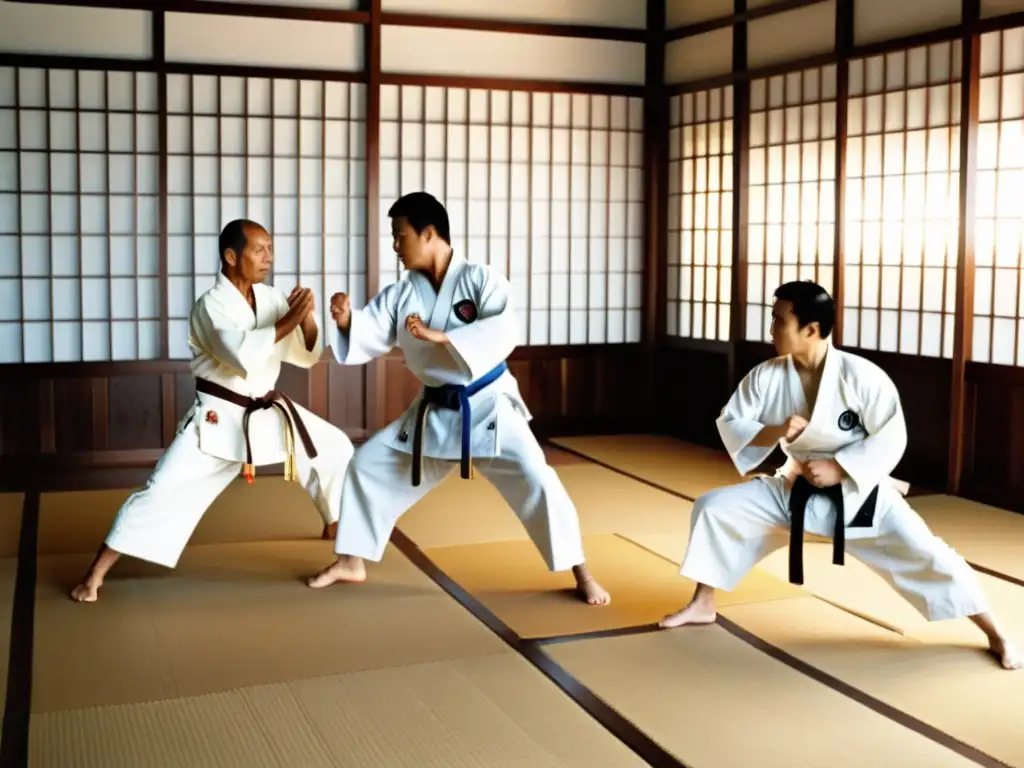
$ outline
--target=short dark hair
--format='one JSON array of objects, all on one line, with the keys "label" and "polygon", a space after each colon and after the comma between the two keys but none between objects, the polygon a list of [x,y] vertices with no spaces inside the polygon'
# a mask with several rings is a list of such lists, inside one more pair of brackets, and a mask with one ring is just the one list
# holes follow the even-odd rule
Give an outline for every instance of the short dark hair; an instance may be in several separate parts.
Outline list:
[{"label": "short dark hair", "polygon": [[227,251],[232,249],[239,257],[248,244],[247,228],[251,227],[260,230],[265,228],[256,222],[246,219],[235,219],[226,224],[219,235],[219,252],[221,261],[223,262]]},{"label": "short dark hair", "polygon": [[391,207],[388,212],[389,218],[405,218],[419,236],[428,226],[432,226],[440,238],[450,245],[451,241],[449,218],[444,205],[433,196],[426,192],[422,191],[407,194],[399,198]]},{"label": "short dark hair", "polygon": [[829,337],[834,327],[836,315],[835,301],[823,287],[811,281],[788,281],[779,287],[774,294],[776,300],[789,302],[792,306],[792,312],[796,317],[801,329],[813,322],[818,322],[821,338],[825,339]]}]

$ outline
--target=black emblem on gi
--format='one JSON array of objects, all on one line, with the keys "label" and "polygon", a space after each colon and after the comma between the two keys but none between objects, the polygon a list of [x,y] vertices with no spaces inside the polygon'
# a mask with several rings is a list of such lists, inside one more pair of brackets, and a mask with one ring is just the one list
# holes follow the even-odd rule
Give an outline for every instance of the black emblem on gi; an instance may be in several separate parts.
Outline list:
[{"label": "black emblem on gi", "polygon": [[478,317],[478,309],[474,302],[470,299],[466,299],[455,304],[453,308],[456,315],[465,323],[473,323]]},{"label": "black emblem on gi", "polygon": [[839,429],[843,431],[851,431],[857,427],[860,422],[859,417],[853,410],[846,410],[839,416],[838,425]]}]

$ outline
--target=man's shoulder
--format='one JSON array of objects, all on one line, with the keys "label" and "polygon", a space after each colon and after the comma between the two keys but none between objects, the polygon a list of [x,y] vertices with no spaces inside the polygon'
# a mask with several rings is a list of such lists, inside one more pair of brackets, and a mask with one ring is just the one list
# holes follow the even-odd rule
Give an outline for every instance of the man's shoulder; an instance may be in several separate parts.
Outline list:
[{"label": "man's shoulder", "polygon": [[837,353],[841,366],[843,378],[854,383],[860,387],[869,389],[892,386],[893,382],[884,369],[872,361],[860,355],[833,347],[831,351]]}]

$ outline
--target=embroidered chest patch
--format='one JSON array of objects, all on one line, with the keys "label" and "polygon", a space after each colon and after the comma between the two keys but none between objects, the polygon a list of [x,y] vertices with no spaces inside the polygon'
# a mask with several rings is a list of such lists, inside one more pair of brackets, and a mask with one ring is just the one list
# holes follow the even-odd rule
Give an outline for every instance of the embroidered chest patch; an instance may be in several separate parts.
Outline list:
[{"label": "embroidered chest patch", "polygon": [[860,423],[859,417],[853,410],[847,410],[840,414],[838,421],[838,426],[841,431],[851,431],[857,427]]},{"label": "embroidered chest patch", "polygon": [[218,424],[218,417],[215,411],[210,410],[206,412],[205,417],[205,421],[210,424],[214,425]]},{"label": "embroidered chest patch", "polygon": [[478,309],[473,301],[469,299],[465,299],[455,304],[453,308],[457,317],[465,323],[473,323],[478,317]]}]

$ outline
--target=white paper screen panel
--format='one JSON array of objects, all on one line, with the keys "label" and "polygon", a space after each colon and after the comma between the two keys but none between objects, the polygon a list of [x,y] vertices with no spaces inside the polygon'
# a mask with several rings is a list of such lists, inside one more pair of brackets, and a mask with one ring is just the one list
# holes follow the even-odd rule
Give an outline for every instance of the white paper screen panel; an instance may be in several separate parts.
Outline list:
[{"label": "white paper screen panel", "polygon": [[735,10],[735,0],[666,0],[666,26],[669,30],[709,20],[733,15]]},{"label": "white paper screen panel", "polygon": [[218,235],[224,224],[236,218],[249,218],[266,227],[273,236],[275,253],[272,284],[287,294],[297,283],[314,291],[322,325],[328,319],[327,302],[335,291],[349,292],[357,308],[366,302],[366,238],[365,85],[336,82],[207,76],[171,75],[168,80],[168,281],[170,352],[172,358],[187,358],[188,317],[194,300],[212,286],[219,268]]},{"label": "white paper screen panel", "polygon": [[668,85],[694,81],[726,74],[732,72],[732,55],[733,31],[731,27],[673,41],[666,46],[665,57],[665,80]]},{"label": "white paper screen panel", "polygon": [[835,0],[823,2],[786,12],[770,15],[748,23],[748,65],[751,69],[787,61],[792,61],[832,51],[835,46],[836,7]]},{"label": "white paper screen panel", "polygon": [[73,56],[91,56],[112,59],[149,59],[152,55],[152,16],[148,11],[8,2],[0,2],[0,51],[8,53]]},{"label": "white paper screen panel", "polygon": [[166,13],[166,59],[171,62],[330,70],[352,72],[363,69],[363,30],[360,25],[313,21],[206,14]]},{"label": "white paper screen panel", "polygon": [[0,68],[0,363],[152,359],[159,355],[159,247],[157,79],[149,73],[27,69]]},{"label": "white paper screen panel", "polygon": [[669,336],[729,341],[731,315],[733,174],[733,90],[731,86],[670,97],[668,253],[666,331]]},{"label": "white paper screen panel", "polygon": [[835,256],[836,146],[836,66],[828,65],[751,82],[751,104],[747,257],[748,262],[745,340],[764,342],[770,341],[771,310],[774,292],[781,284],[794,280],[811,280],[833,292]]},{"label": "white paper screen panel", "polygon": [[1024,0],[981,0],[981,18],[989,18],[1008,14],[1024,10]]},{"label": "white paper screen panel", "polygon": [[[392,73],[519,78],[552,81],[642,85],[644,81],[644,43],[456,29],[426,29],[415,27],[385,25],[382,29],[382,71]],[[427,34],[431,43],[423,45]]]},{"label": "white paper screen panel", "polygon": [[962,0],[866,0],[855,0],[854,5],[854,34],[855,44],[864,44],[897,38],[960,24],[962,17]]},{"label": "white paper screen panel", "polygon": [[1024,268],[1024,132],[1024,27],[983,35],[981,43],[981,84],[979,96],[978,171],[975,204],[976,221],[973,230],[975,258],[975,288],[972,357],[974,361],[1017,366],[1024,365],[1024,306],[1022,276]]},{"label": "white paper screen panel", "polygon": [[851,62],[849,73],[848,139],[846,153],[844,326],[842,342],[846,346],[916,355],[951,357],[952,353],[959,223],[960,43],[944,43]]},{"label": "white paper screen panel", "polygon": [[[471,0],[382,0],[382,11],[481,18],[505,21],[520,21],[637,28],[644,28],[646,24],[646,9],[644,0],[520,0],[514,4]],[[429,36],[431,32],[424,30],[420,33]]]},{"label": "white paper screen panel", "polygon": [[616,96],[385,86],[381,94],[380,247],[382,285],[400,277],[386,213],[398,195],[425,189],[447,205],[454,249],[472,262],[486,263],[509,279],[520,328],[521,345],[639,342],[643,273],[642,99]]}]

